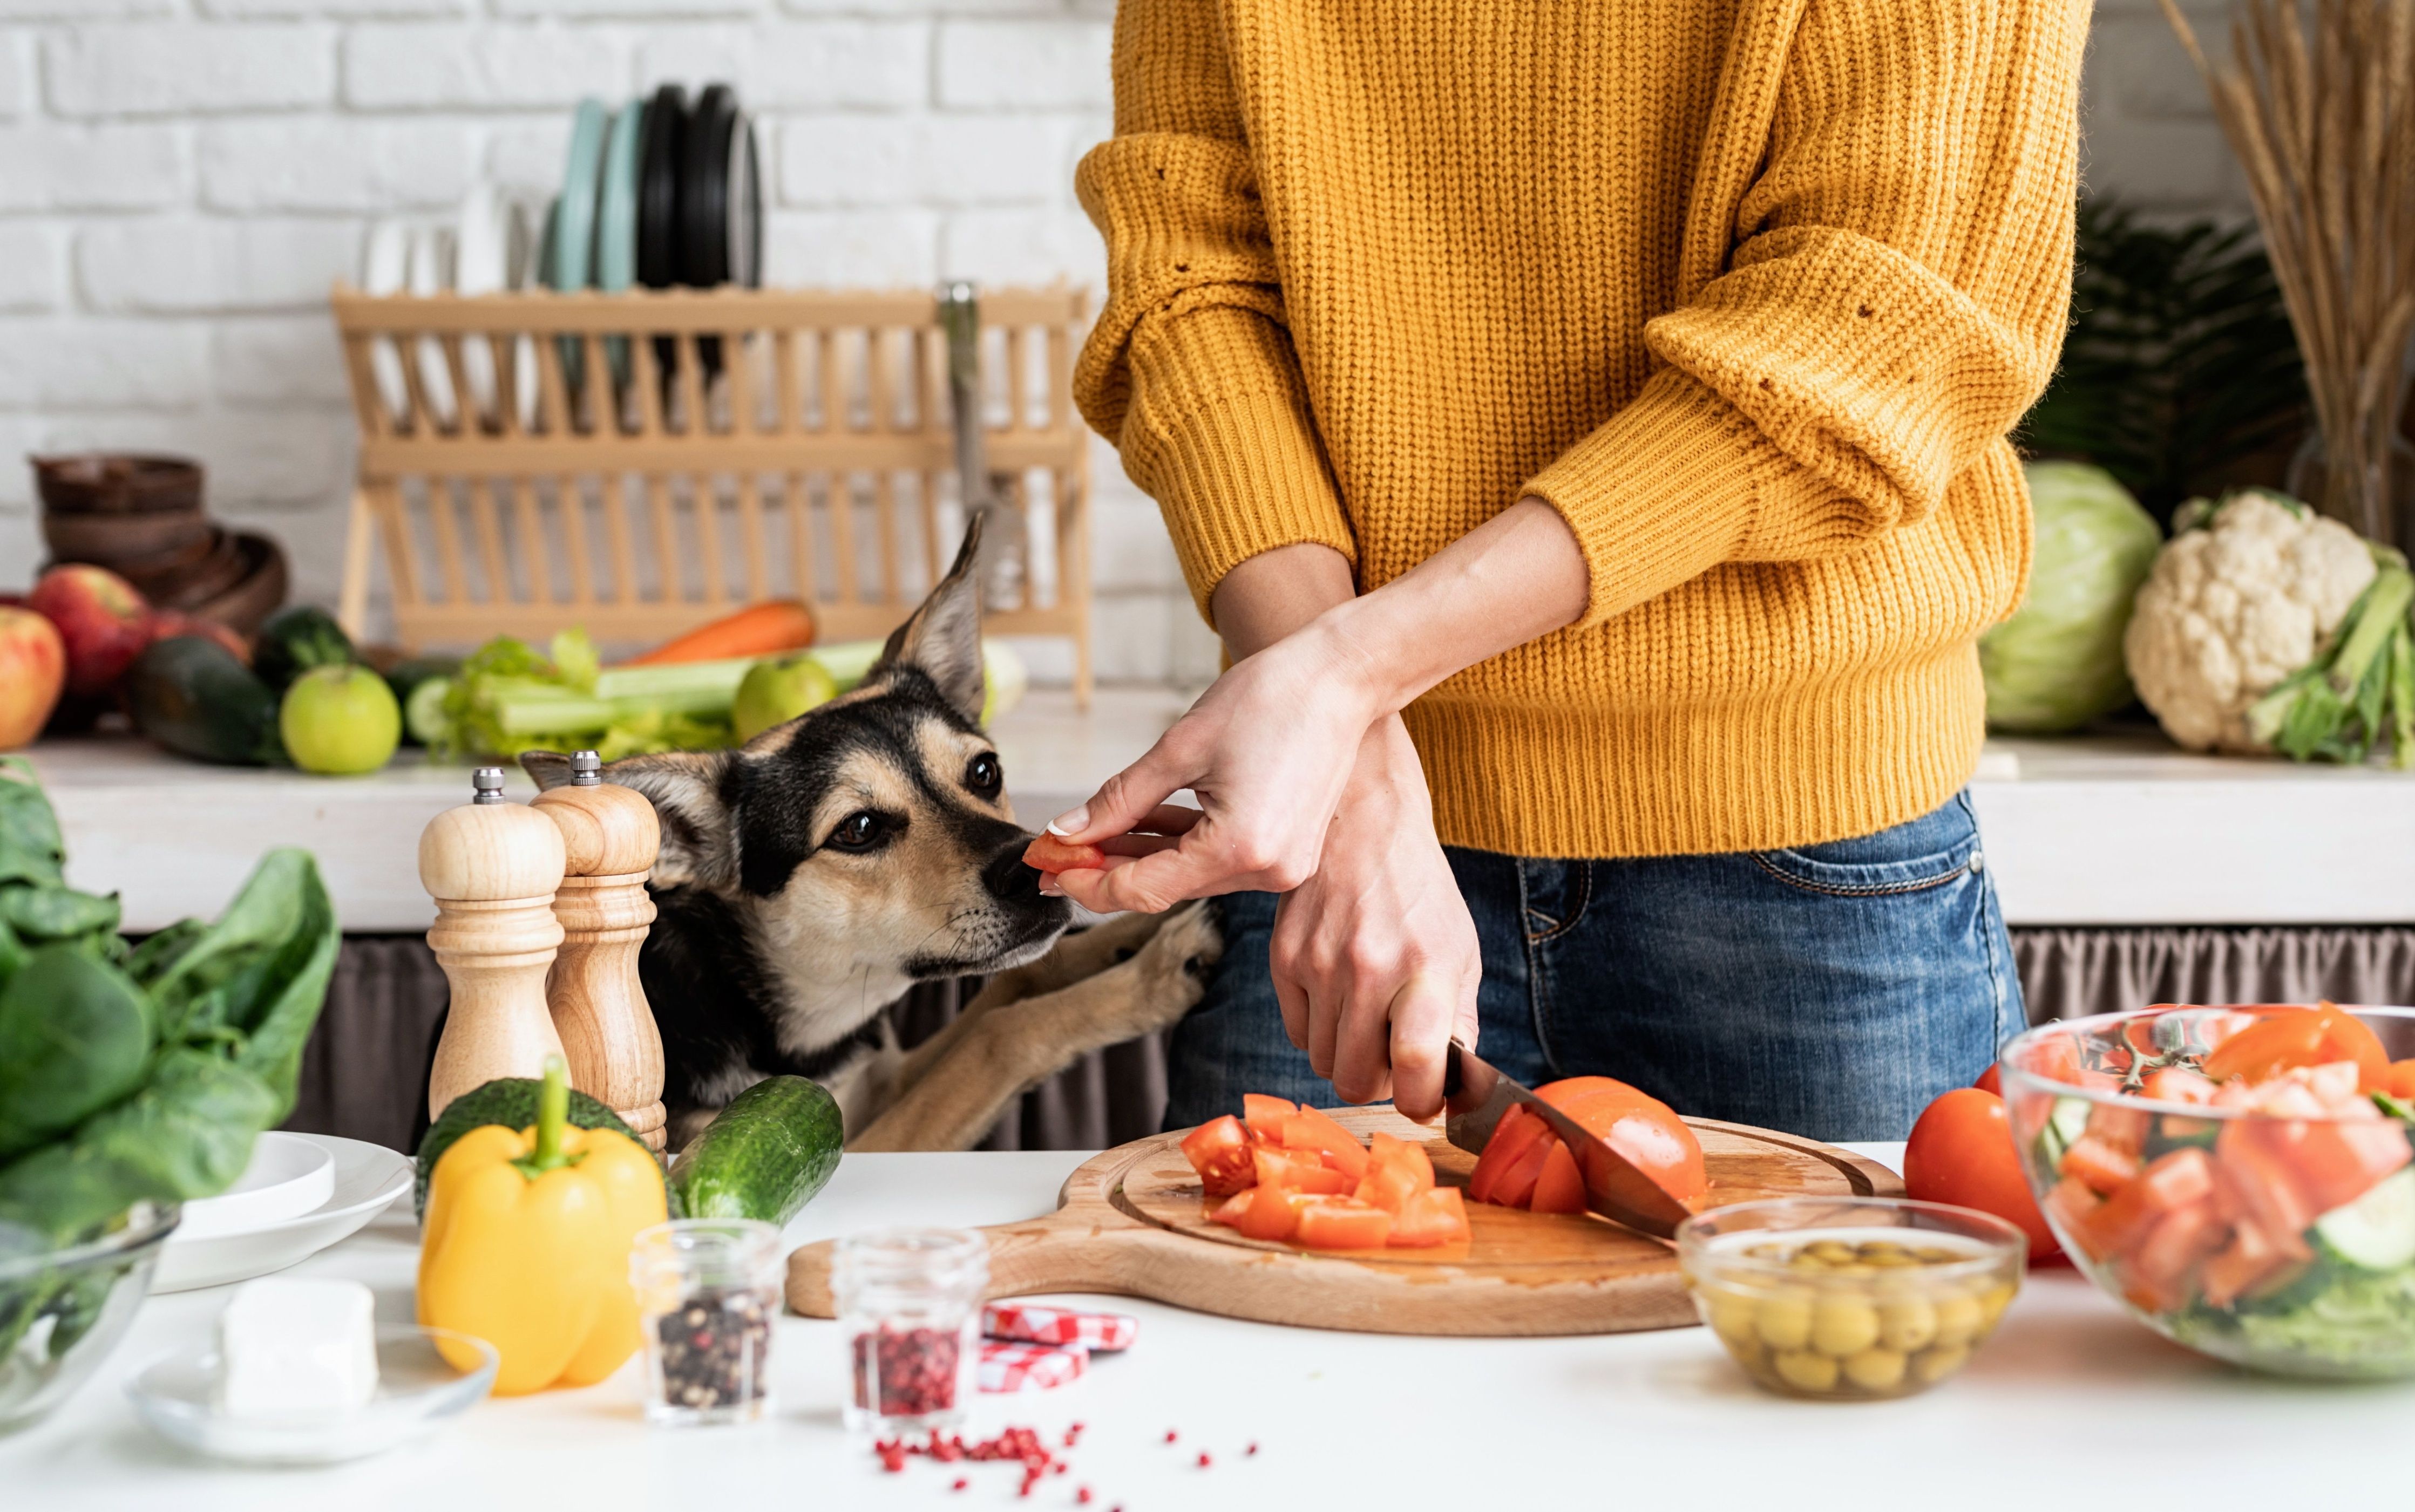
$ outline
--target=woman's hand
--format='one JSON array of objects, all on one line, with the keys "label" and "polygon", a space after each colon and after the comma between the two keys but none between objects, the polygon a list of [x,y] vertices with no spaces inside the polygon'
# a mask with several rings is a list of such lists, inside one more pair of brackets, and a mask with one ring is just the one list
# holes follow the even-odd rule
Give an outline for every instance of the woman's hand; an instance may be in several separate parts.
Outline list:
[{"label": "woman's hand", "polygon": [[1399,717],[1388,716],[1370,728],[1329,828],[1316,874],[1280,900],[1271,944],[1271,973],[1287,1031],[1345,1101],[1364,1104],[1390,1095],[1403,1114],[1421,1120],[1440,1111],[1447,1043],[1455,1035],[1474,1046],[1481,966],[1473,921],[1434,832],[1429,794],[1417,753]]},{"label": "woman's hand", "polygon": [[[1241,891],[1290,891],[1315,872],[1329,826],[1369,726],[1384,710],[1342,642],[1312,625],[1233,666],[1139,761],[1107,781],[1088,804],[1053,821],[1049,831],[1075,843],[1100,843],[1138,831],[1180,836],[1172,846],[1137,836],[1117,846],[1107,870],[1059,873],[1057,885],[1069,896],[1094,911],[1162,911],[1183,900]],[[1198,812],[1163,808],[1165,799],[1185,787],[1194,792]]]}]

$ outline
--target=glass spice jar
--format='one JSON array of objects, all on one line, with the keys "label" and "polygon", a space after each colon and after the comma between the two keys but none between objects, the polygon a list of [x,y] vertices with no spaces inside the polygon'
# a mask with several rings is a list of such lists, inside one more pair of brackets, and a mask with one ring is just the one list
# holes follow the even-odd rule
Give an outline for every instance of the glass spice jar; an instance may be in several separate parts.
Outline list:
[{"label": "glass spice jar", "polygon": [[651,1422],[681,1426],[757,1421],[769,1412],[772,1400],[770,1360],[781,1297],[780,1229],[769,1223],[746,1220],[685,1220],[655,1225],[635,1236],[630,1275],[638,1298],[646,1350],[645,1414]]},{"label": "glass spice jar", "polygon": [[960,1423],[975,1386],[982,1302],[988,1278],[987,1243],[978,1232],[906,1228],[843,1237],[835,1246],[832,1285],[848,1357],[849,1394],[843,1415],[849,1430],[885,1439],[952,1429]]}]

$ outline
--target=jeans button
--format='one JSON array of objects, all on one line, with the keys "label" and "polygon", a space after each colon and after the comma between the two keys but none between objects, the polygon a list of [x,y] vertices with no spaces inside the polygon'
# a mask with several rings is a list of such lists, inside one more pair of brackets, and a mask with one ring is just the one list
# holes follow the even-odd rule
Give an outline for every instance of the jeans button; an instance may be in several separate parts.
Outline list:
[{"label": "jeans button", "polygon": [[1984,868],[1984,852],[1974,849],[1968,862],[1968,870],[1974,875],[1980,874]]}]

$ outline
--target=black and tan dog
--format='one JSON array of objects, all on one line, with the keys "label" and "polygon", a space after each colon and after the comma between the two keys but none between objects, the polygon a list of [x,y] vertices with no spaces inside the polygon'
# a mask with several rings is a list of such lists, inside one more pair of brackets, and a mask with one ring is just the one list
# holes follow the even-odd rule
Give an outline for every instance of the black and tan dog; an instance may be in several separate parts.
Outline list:
[{"label": "black and tan dog", "polygon": [[[642,981],[665,1045],[670,1143],[676,1149],[737,1093],[768,1074],[797,1074],[821,1081],[840,1101],[850,1148],[887,1150],[969,1148],[1019,1093],[1088,1052],[1170,1025],[1195,1003],[1221,943],[1209,915],[1196,904],[1164,916],[1126,915],[1065,938],[1071,906],[1038,892],[1038,875],[1020,860],[1029,836],[1013,822],[998,756],[978,725],[984,691],[971,537],[947,577],[897,633],[860,687],[731,751],[635,756],[607,766],[605,778],[648,795],[662,823],[662,848],[650,886],[658,912],[641,954]],[[990,979],[962,1014],[932,1040],[905,1052],[883,1010],[912,983],[979,974]],[[521,762],[543,787],[568,781],[567,757],[531,752]]]}]

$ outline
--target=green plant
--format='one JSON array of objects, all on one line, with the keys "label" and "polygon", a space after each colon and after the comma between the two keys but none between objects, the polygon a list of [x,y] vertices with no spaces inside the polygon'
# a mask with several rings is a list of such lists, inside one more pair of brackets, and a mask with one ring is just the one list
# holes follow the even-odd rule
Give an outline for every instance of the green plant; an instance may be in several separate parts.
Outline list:
[{"label": "green plant", "polygon": [[2289,445],[2304,426],[2306,392],[2302,360],[2271,264],[2248,227],[2225,229],[2208,221],[2173,228],[2143,223],[2135,210],[2098,199],[2080,206],[2072,326],[2054,382],[2023,420],[2018,440],[2034,454],[2090,460],[2111,473],[2167,528],[2174,507],[2196,493],[2219,493],[2243,459]]}]

